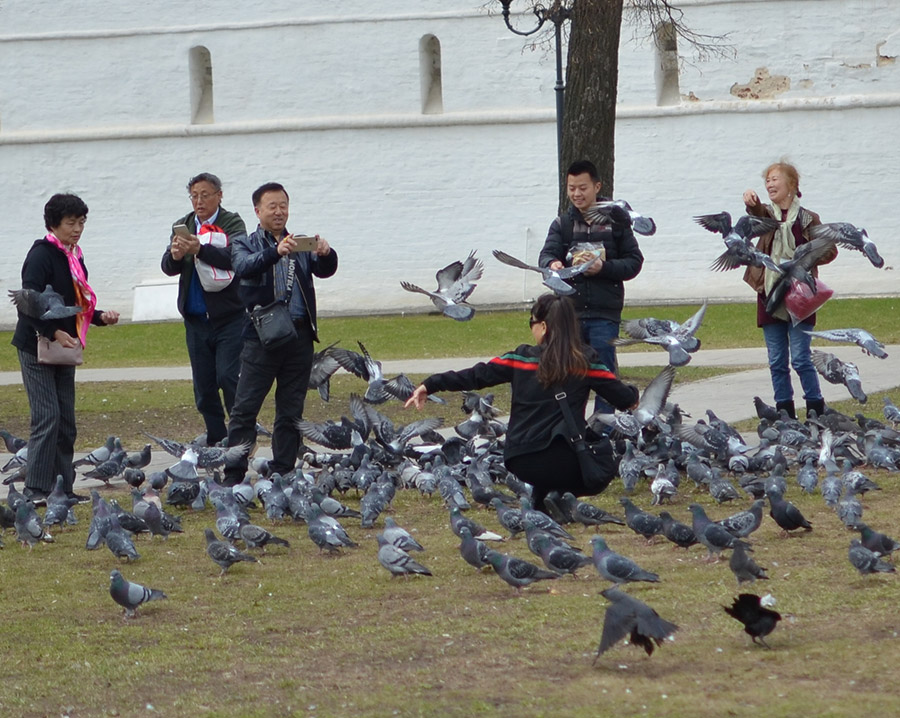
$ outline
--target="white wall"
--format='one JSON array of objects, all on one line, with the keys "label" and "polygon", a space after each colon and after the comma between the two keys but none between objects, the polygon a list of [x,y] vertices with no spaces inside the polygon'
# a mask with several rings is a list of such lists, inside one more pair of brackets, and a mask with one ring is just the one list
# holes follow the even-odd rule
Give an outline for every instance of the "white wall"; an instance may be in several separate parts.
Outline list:
[{"label": "white wall", "polygon": [[[420,307],[423,299],[399,289],[400,278],[429,287],[436,269],[476,248],[488,268],[472,299],[476,305],[522,301],[541,291],[535,276],[499,265],[489,255],[495,247],[534,261],[556,207],[553,53],[529,50],[476,0],[393,2],[376,12],[371,2],[173,2],[136,3],[5,0],[0,12],[0,204],[6,259],[0,267],[0,288],[18,287],[21,262],[32,241],[43,233],[40,208],[53,191],[77,191],[92,208],[83,247],[101,305],[131,316],[134,285],[160,280],[159,262],[173,220],[190,209],[183,183],[196,171],[213,171],[225,181],[225,204],[255,226],[249,195],[262,181],[281,180],[293,197],[291,228],[327,236],[341,254],[341,268],[334,278],[318,283],[322,310],[352,312]],[[623,28],[617,134],[616,194],[657,219],[659,233],[641,242],[647,259],[643,273],[628,286],[630,300],[750,299],[738,273],[713,274],[707,270],[721,244],[690,220],[695,213],[742,210],[740,195],[747,186],[762,191],[761,170],[783,154],[799,165],[805,204],[828,220],[850,220],[866,226],[890,265],[900,263],[900,242],[893,236],[900,70],[891,57],[900,53],[900,3],[826,0],[684,1],[685,17],[698,32],[730,35],[736,58],[683,65],[680,80],[682,104],[657,108],[653,43],[634,44],[629,27]],[[892,272],[876,271],[859,254],[844,253],[822,276],[841,295],[897,292]],[[188,52],[199,43],[211,50],[215,123],[191,126]],[[444,113],[421,115],[418,40],[428,33],[441,39]],[[737,98],[730,87],[750,82],[759,67],[790,79],[790,89],[765,100]],[[0,324],[15,321],[10,306],[1,306]]]}]

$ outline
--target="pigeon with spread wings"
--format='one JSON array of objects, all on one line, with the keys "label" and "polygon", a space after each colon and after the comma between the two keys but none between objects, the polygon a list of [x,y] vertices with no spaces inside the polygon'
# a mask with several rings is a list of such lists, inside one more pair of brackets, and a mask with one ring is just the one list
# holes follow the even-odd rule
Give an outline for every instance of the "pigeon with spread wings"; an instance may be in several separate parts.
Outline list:
[{"label": "pigeon with spread wings", "polygon": [[499,250],[493,250],[492,254],[499,261],[510,266],[540,273],[543,278],[543,284],[557,294],[567,296],[574,294],[576,290],[565,281],[585,272],[593,263],[589,262],[574,266],[562,268],[558,270],[530,265]]},{"label": "pigeon with spread wings", "polygon": [[476,286],[474,282],[482,277],[483,269],[483,263],[474,257],[476,252],[472,251],[464,262],[456,261],[438,271],[435,275],[438,283],[438,288],[436,292],[429,291],[406,281],[401,281],[401,285],[406,291],[424,294],[430,298],[435,306],[446,316],[458,321],[468,321],[475,315],[475,309],[464,302],[472,293]]}]

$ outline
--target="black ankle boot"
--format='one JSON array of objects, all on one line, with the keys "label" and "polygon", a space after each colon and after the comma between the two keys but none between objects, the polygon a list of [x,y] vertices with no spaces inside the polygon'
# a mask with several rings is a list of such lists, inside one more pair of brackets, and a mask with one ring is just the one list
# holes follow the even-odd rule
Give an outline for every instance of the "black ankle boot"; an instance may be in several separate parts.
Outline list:
[{"label": "black ankle boot", "polygon": [[818,399],[816,400],[807,400],[806,405],[807,419],[809,419],[810,411],[815,411],[817,417],[821,417],[824,413],[825,409],[825,404],[824,399]]},{"label": "black ankle boot", "polygon": [[789,417],[796,420],[796,416],[795,405],[793,400],[777,402],[776,403],[775,409],[780,413],[782,409],[786,411]]}]

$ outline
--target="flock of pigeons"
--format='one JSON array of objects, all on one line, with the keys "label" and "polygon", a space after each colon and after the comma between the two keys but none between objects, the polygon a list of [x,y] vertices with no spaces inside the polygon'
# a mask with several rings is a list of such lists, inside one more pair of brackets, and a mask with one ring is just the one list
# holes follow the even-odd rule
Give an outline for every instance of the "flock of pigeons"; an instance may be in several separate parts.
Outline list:
[{"label": "flock of pigeons", "polygon": [[[372,530],[379,524],[377,561],[393,576],[433,575],[418,555],[424,547],[390,516],[383,517],[398,490],[416,490],[428,498],[437,493],[448,511],[448,526],[459,539],[460,557],[478,570],[489,568],[518,592],[536,581],[555,580],[590,566],[612,586],[601,593],[609,601],[597,657],[626,637],[649,655],[679,628],[621,587],[630,582],[660,582],[660,577],[612,549],[602,533],[593,535],[590,555],[577,546],[570,526],[623,525],[652,542],[659,536],[679,547],[705,546],[710,562],[730,550],[729,566],[739,585],[768,577],[753,558],[752,536],[762,523],[764,507],[784,533],[814,530],[786,495],[792,491],[819,492],[843,524],[860,535],[849,543],[848,560],[863,575],[895,571],[889,559],[900,543],[864,523],[859,495],[880,488],[860,470],[863,465],[897,471],[900,460],[900,411],[885,396],[884,423],[863,416],[849,417],[830,409],[801,423],[754,398],[759,418],[759,444],[751,449],[740,434],[708,410],[706,418],[687,425],[684,412],[667,401],[676,372],[701,345],[696,336],[706,309],[705,303],[687,323],[647,318],[624,323],[625,343],[641,341],[665,347],[671,360],[647,386],[635,410],[590,416],[589,425],[597,432],[610,432],[617,450],[624,516],[616,516],[570,494],[550,495],[542,512],[531,505],[530,488],[505,469],[501,455],[505,427],[491,395],[463,392],[464,418],[448,439],[436,432],[442,419],[424,419],[399,427],[375,408],[382,402],[408,399],[414,386],[403,374],[388,379],[360,341],[361,354],[333,345],[316,354],[309,387],[330,400],[329,378],[341,367],[368,382],[364,396],[350,395],[349,417],[323,423],[299,421],[297,431],[325,451],[304,450],[302,467],[285,476],[270,474],[266,460],[253,458],[243,483],[227,488],[218,482],[217,470],[249,452],[250,446],[214,447],[151,436],[150,440],[177,459],[165,471],[143,474],[151,459],[152,443],[130,454],[114,436],[77,463],[87,477],[107,482],[121,478],[133,488],[130,511],[91,490],[91,517],[85,549],[107,548],[119,559],[140,560],[135,537],[143,533],[164,538],[183,531],[179,510],[207,511],[212,525],[205,528],[206,552],[224,575],[234,563],[257,561],[256,552],[290,544],[257,522],[303,521],[309,539],[320,551],[335,554],[359,547],[344,524],[359,521],[360,530]],[[13,483],[23,477],[28,452],[24,441],[0,431],[13,458],[2,470],[10,487],[6,506],[0,506],[0,527],[15,529],[17,540],[28,547],[53,540],[48,530],[75,522],[74,503],[63,490],[61,476],[42,516]],[[404,283],[404,289],[427,294],[443,313],[457,320],[470,319],[475,311],[466,302],[484,268],[472,255],[439,271],[437,293]],[[687,478],[719,504],[748,497],[750,506],[714,521],[697,501],[690,503],[691,523],[681,523],[669,511],[644,512],[630,499],[642,481],[649,485],[653,505],[676,502]],[[743,216],[733,228],[727,213],[700,218],[702,225],[725,236],[726,250],[716,263],[722,269],[767,261],[753,253],[749,240],[766,230],[761,220]],[[725,611],[742,623],[747,634],[763,645],[780,618],[768,599],[742,592]],[[128,581],[115,569],[110,573],[110,595],[131,618],[142,603],[167,597],[163,592]],[[863,230],[837,223],[821,229],[820,245],[836,242],[859,249],[878,267],[880,258]],[[827,380],[845,383],[855,399],[865,401],[858,375],[830,354],[820,353],[816,366]],[[885,358],[884,346],[864,330],[846,329],[812,333],[824,339],[857,343],[866,353]],[[541,272],[551,290],[571,294],[570,274],[531,267],[499,251],[493,255],[509,265]],[[61,310],[47,293],[17,291],[16,304],[42,316]],[[506,535],[520,537],[542,565],[495,549]],[[493,510],[497,531],[482,526],[468,512],[474,504]],[[656,230],[651,221],[616,203],[610,213],[626,212],[637,230]],[[802,282],[808,269],[800,257],[794,265],[775,269]],[[358,509],[343,503],[347,494],[359,497]],[[797,471],[788,485],[788,470]]]}]

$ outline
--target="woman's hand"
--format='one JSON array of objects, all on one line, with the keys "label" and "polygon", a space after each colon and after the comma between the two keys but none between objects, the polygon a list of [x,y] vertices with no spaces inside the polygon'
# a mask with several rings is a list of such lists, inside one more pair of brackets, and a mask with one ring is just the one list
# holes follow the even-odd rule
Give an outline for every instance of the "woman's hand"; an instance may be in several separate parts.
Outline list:
[{"label": "woman's hand", "polygon": [[743,201],[747,207],[756,207],[759,203],[759,198],[756,192],[752,190],[748,189],[743,194]]},{"label": "woman's hand", "polygon": [[55,331],[53,338],[55,341],[59,342],[60,345],[66,348],[74,348],[80,345],[80,341],[63,330],[59,329]]},{"label": "woman's hand", "polygon": [[410,406],[414,406],[420,410],[423,408],[428,395],[427,390],[423,384],[418,386],[408,400],[404,403],[404,408],[409,408]]},{"label": "woman's hand", "polygon": [[120,316],[118,312],[114,311],[106,311],[101,313],[100,318],[104,325],[111,325],[116,324],[119,320]]}]

